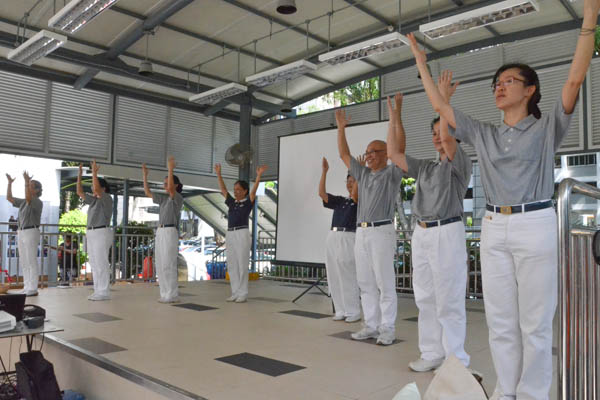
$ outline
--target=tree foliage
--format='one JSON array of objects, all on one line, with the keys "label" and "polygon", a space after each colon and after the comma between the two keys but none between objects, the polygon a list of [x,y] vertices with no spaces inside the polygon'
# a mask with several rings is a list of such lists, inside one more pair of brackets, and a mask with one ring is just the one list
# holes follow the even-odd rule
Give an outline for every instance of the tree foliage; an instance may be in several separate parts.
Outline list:
[{"label": "tree foliage", "polygon": [[596,29],[595,40],[595,47],[596,53],[600,53],[600,27],[599,25]]},{"label": "tree foliage", "polygon": [[62,214],[59,220],[60,225],[59,230],[61,232],[82,233],[86,233],[87,215],[79,209],[75,209],[68,212]]},{"label": "tree foliage", "polygon": [[380,95],[379,80],[378,76],[363,81],[352,84],[342,89],[337,90],[326,95],[327,100],[335,106],[344,106],[352,104],[356,104],[378,99]]}]

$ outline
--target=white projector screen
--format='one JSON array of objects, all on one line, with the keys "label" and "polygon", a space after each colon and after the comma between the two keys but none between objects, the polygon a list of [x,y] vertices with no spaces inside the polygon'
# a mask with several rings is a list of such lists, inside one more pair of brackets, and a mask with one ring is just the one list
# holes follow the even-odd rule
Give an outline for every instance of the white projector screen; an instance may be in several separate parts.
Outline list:
[{"label": "white projector screen", "polygon": [[[332,210],[324,208],[318,193],[318,186],[322,170],[322,158],[326,157],[329,163],[329,172],[327,176],[327,190],[330,194],[348,196],[345,184],[348,170],[338,155],[337,142],[337,129],[279,137],[279,166],[276,260],[300,263],[326,263],[326,238],[331,226]],[[368,144],[373,140],[386,140],[387,134],[388,122],[377,123],[348,127],[346,133],[351,153],[354,156],[364,153]]]}]

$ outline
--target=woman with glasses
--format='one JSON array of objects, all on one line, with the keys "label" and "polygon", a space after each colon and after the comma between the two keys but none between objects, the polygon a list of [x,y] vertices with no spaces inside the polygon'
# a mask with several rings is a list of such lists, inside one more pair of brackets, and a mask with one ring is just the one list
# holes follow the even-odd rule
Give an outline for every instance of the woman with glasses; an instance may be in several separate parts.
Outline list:
[{"label": "woman with glasses", "polygon": [[427,94],[433,107],[451,125],[450,134],[475,147],[480,165],[482,182],[487,202],[487,211],[482,222],[481,250],[483,289],[491,352],[498,379],[493,399],[517,399],[548,400],[552,378],[552,323],[557,303],[557,222],[551,199],[554,192],[554,155],[566,135],[593,52],[597,17],[600,10],[600,0],[585,0],[582,27],[567,80],[551,112],[542,115],[538,106],[541,96],[538,76],[531,67],[521,64],[505,64],[497,70],[491,84],[497,108],[503,111],[504,121],[500,126],[478,121],[452,107],[437,88],[427,68],[425,52],[418,47],[414,35],[409,35],[412,50]]},{"label": "woman with glasses", "polygon": [[348,197],[332,195],[326,191],[326,178],[329,167],[327,159],[323,157],[322,164],[322,172],[318,193],[323,202],[324,207],[333,210],[331,229],[328,235],[326,244],[327,252],[326,260],[327,280],[335,310],[334,321],[356,322],[361,319],[360,308],[359,291],[356,274],[356,267],[354,253],[356,225],[358,196],[358,188],[355,179],[348,173],[346,180],[346,186],[348,193]]}]

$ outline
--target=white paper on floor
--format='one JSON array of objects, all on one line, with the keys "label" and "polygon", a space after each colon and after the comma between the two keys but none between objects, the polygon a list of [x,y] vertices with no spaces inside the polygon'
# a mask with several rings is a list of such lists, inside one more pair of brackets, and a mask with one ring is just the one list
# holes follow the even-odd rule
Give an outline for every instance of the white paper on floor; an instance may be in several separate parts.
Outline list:
[{"label": "white paper on floor", "polygon": [[405,386],[394,396],[392,400],[421,400],[421,397],[419,391],[415,382],[414,382]]}]

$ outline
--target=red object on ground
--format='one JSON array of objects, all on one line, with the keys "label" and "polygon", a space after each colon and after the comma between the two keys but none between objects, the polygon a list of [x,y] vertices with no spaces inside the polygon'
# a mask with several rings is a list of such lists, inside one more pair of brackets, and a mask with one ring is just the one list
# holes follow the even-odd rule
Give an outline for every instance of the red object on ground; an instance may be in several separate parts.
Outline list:
[{"label": "red object on ground", "polygon": [[144,259],[143,265],[143,269],[142,278],[146,280],[147,279],[151,279],[154,277],[153,268],[153,261],[151,256],[146,256]]}]

